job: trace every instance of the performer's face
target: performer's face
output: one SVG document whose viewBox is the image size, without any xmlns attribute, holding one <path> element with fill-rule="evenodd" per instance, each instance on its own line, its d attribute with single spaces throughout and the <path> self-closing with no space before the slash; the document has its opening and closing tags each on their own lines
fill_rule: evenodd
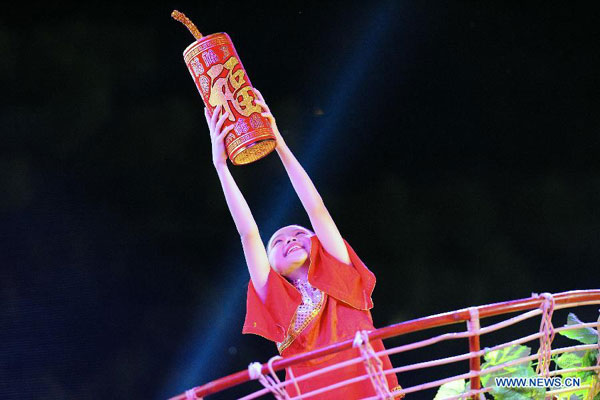
<svg viewBox="0 0 600 400">
<path fill-rule="evenodd" d="M 297 225 L 291 225 L 279 229 L 270 239 L 267 250 L 270 264 L 279 274 L 290 277 L 290 276 L 307 262 L 310 253 L 312 232 L 307 229 Z"/>
</svg>

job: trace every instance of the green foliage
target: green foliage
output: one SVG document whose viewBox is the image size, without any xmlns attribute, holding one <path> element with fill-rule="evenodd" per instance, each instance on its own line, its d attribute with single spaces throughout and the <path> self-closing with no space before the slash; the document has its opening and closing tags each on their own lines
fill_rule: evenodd
<svg viewBox="0 0 600 400">
<path fill-rule="evenodd" d="M 503 364 L 516 359 L 529 356 L 531 354 L 531 350 L 529 347 L 521 345 L 515 345 L 507 347 L 501 349 L 488 352 L 484 355 L 485 365 L 487 364 L 489 367 L 496 366 Z M 520 368 L 521 364 L 507 368 Z"/>
<path fill-rule="evenodd" d="M 544 399 L 545 389 L 539 388 L 521 388 L 499 387 L 495 386 L 494 378 L 501 377 L 535 377 L 536 375 L 532 365 L 532 361 L 504 367 L 496 371 L 481 376 L 481 381 L 483 386 L 493 386 L 491 393 L 495 400 L 507 400 Z M 510 362 L 531 355 L 531 350 L 528 346 L 514 345 L 505 348 L 489 352 L 484 355 L 485 362 L 481 366 L 482 370 L 502 365 Z"/>
<path fill-rule="evenodd" d="M 580 351 L 564 353 L 554 359 L 556 366 L 562 370 L 595 366 L 599 351 L 595 350 Z M 596 344 L 598 341 L 597 331 L 591 328 L 579 328 L 560 332 L 560 334 L 583 344 Z M 586 385 L 594 386 L 597 374 L 593 371 L 578 371 L 560 374 L 563 378 L 568 377 L 576 377 L 581 379 L 581 386 L 588 386 Z M 588 394 L 588 388 L 581 390 L 576 390 L 559 394 L 559 399 L 579 400 L 586 399 Z M 569 313 L 566 326 L 574 325 L 583 323 L 573 313 Z M 600 400 L 600 393 L 595 393 L 594 400 Z"/>
<path fill-rule="evenodd" d="M 589 328 L 581 328 L 563 331 L 558 333 L 562 335 L 574 340 L 576 340 L 584 344 L 594 344 L 598 343 L 598 334 L 596 330 L 588 327 Z M 575 325 L 583 323 L 573 313 L 569 313 L 566 326 Z"/>
<path fill-rule="evenodd" d="M 481 376 L 481 382 L 483 387 L 492 387 L 491 394 L 494 400 L 544 400 L 546 390 L 542 388 L 520 388 L 496 387 L 494 378 L 501 377 L 537 377 L 532 361 L 509 366 L 503 366 L 512 361 L 529 356 L 532 352 L 529 347 L 521 345 L 514 345 L 505 348 L 488 352 L 484 356 L 485 361 L 481 366 L 482 370 L 502 365 L 500 369 Z M 552 358 L 557 370 L 563 370 L 595 366 L 598 355 L 598 349 L 565 353 Z M 438 400 L 468 392 L 470 386 L 468 381 L 461 379 L 444 384 L 439 389 L 434 400 Z M 596 330 L 591 328 L 578 328 L 566 331 L 561 331 L 560 334 L 584 344 L 598 344 L 598 335 Z M 563 378 L 570 377 L 580 378 L 582 386 L 593 386 L 597 378 L 597 374 L 593 371 L 578 371 L 560 374 Z M 588 395 L 588 389 L 582 389 L 558 394 L 558 400 L 586 400 Z M 568 316 L 566 326 L 574 325 L 583 323 L 571 312 Z M 600 392 L 595 392 L 592 400 L 600 400 Z"/>
<path fill-rule="evenodd" d="M 433 400 L 440 400 L 467 392 L 469 389 L 469 384 L 463 379 L 452 381 L 441 385 Z M 458 399 L 462 399 L 462 397 Z"/>
</svg>

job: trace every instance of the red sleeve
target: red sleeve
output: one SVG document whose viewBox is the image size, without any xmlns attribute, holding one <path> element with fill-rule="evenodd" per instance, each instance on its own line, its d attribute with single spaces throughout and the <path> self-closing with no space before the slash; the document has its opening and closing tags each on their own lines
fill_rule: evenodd
<svg viewBox="0 0 600 400">
<path fill-rule="evenodd" d="M 311 262 L 308 279 L 311 284 L 330 295 L 343 302 L 359 310 L 367 310 L 373 308 L 373 303 L 371 297 L 376 281 L 374 274 L 369 270 L 356 254 L 350 245 L 345 240 L 344 242 L 347 248 L 351 262 L 351 266 L 344 264 L 326 252 L 315 235 L 312 237 L 311 250 Z"/>
<path fill-rule="evenodd" d="M 260 299 L 250 279 L 247 295 L 247 311 L 242 333 L 247 334 L 256 334 L 264 337 L 274 342 L 282 342 L 285 338 L 289 326 L 298 306 L 301 304 L 301 295 L 293 286 L 277 273 L 271 269 L 268 276 L 267 283 L 267 295 L 264 304 Z"/>
</svg>

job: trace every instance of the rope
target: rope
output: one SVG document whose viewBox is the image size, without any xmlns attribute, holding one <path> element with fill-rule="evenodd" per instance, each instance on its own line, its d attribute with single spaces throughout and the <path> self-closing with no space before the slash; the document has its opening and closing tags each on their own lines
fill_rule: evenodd
<svg viewBox="0 0 600 400">
<path fill-rule="evenodd" d="M 552 324 L 552 319 L 555 303 L 553 296 L 549 293 L 543 293 L 536 296 L 545 298 L 542 304 L 541 303 L 542 314 L 540 326 L 540 348 L 538 352 L 538 364 L 536 370 L 536 374 L 541 375 L 545 377 L 549 377 L 549 369 L 551 361 L 551 352 L 552 350 L 551 345 L 555 335 L 554 328 Z"/>
<path fill-rule="evenodd" d="M 266 376 L 262 374 L 262 366 L 260 363 L 256 362 L 249 364 L 248 369 L 249 375 L 252 380 L 259 380 L 260 383 L 272 393 L 277 400 L 290 400 L 290 397 L 281 382 L 274 370 L 272 364 L 275 360 L 283 358 L 279 356 L 274 356 L 267 363 L 271 376 Z M 297 390 L 300 394 L 295 378 L 293 380 Z"/>
<path fill-rule="evenodd" d="M 297 392 L 297 395 L 301 395 L 301 391 L 300 391 L 299 387 L 292 370 L 291 367 L 287 367 L 286 369 L 287 373 L 290 378 L 291 382 L 292 381 Z"/>
<path fill-rule="evenodd" d="M 600 290 L 559 293 L 553 296 L 546 294 L 533 294 L 533 298 L 519 300 L 518 306 L 524 305 L 523 310 L 532 310 L 494 324 L 477 329 L 473 326 L 468 327 L 467 332 L 453 332 L 440 335 L 413 343 L 392 348 L 372 355 L 365 344 L 369 339 L 365 333 L 358 332 L 354 340 L 354 347 L 362 350 L 354 359 L 319 369 L 295 378 L 290 367 L 286 368 L 289 378 L 284 382 L 262 375 L 262 367 L 274 374 L 273 369 L 266 364 L 249 365 L 249 374 L 254 381 L 262 377 L 268 384 L 258 391 L 244 397 L 248 400 L 257 398 L 278 389 L 270 386 L 283 386 L 290 391 L 288 398 L 292 396 L 292 386 L 300 382 L 337 369 L 363 362 L 367 370 L 364 375 L 341 382 L 300 395 L 307 397 L 369 378 L 376 392 L 367 400 L 382 400 L 381 388 L 377 389 L 377 356 L 402 353 L 410 350 L 422 348 L 453 339 L 461 339 L 484 335 L 506 328 L 526 319 L 541 316 L 539 331 L 530 335 L 486 349 L 436 360 L 421 362 L 383 371 L 387 374 L 416 370 L 472 359 L 482 355 L 487 351 L 495 350 L 533 340 L 540 340 L 540 350 L 535 354 L 481 371 L 475 371 L 430 382 L 390 392 L 391 395 L 402 395 L 438 387 L 445 383 L 459 379 L 472 379 L 479 375 L 492 373 L 504 368 L 537 360 L 538 371 L 553 376 L 582 371 L 594 371 L 596 376 L 590 385 L 578 388 L 588 390 L 588 400 L 600 391 L 600 355 L 595 366 L 549 371 L 548 367 L 551 362 L 551 356 L 574 351 L 600 351 L 600 344 L 581 345 L 552 349 L 553 338 L 558 331 L 576 328 L 572 326 L 558 328 L 554 328 L 552 324 L 553 311 L 584 305 L 600 305 Z M 491 315 L 502 315 L 515 311 L 515 302 L 509 304 L 493 305 L 492 312 L 485 312 Z M 464 320 L 464 313 L 468 310 L 469 318 L 467 324 L 475 322 L 475 314 L 481 310 L 474 308 L 447 314 L 457 319 Z M 194 389 L 199 395 L 207 391 L 201 387 L 197 387 L 177 397 L 177 400 L 187 400 L 196 399 Z M 455 399 L 479 395 L 491 389 L 489 387 L 470 391 L 450 398 Z M 600 337 L 600 317 L 597 322 L 577 324 L 577 328 L 596 327 Z M 436 323 L 427 323 L 424 330 L 443 325 L 437 316 L 432 316 Z M 416 321 L 409 321 L 408 333 L 417 330 L 412 326 Z M 572 391 L 577 389 L 565 388 L 561 391 Z M 279 399 L 286 399 L 277 393 L 275 397 Z M 580 295 L 590 292 L 589 296 L 584 298 Z M 547 394 L 556 394 L 560 391 L 552 391 Z M 384 388 L 383 399 L 387 399 Z"/>
<path fill-rule="evenodd" d="M 378 399 L 385 400 L 393 399 L 394 397 L 390 391 L 384 374 L 383 373 L 383 363 L 376 354 L 369 342 L 368 332 L 364 330 L 362 331 L 357 331 L 353 343 L 354 348 L 358 347 L 362 356 L 364 365 L 371 382 L 376 392 Z"/>
</svg>

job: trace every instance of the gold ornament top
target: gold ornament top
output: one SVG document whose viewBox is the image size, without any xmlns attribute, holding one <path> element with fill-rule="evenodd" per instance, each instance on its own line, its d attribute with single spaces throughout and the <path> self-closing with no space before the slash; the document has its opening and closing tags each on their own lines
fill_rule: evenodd
<svg viewBox="0 0 600 400">
<path fill-rule="evenodd" d="M 184 24 L 196 39 L 196 40 L 200 40 L 203 36 L 199 31 L 197 28 L 185 15 L 177 10 L 173 10 L 172 14 L 171 12 L 171 17 L 180 22 Z"/>
</svg>

